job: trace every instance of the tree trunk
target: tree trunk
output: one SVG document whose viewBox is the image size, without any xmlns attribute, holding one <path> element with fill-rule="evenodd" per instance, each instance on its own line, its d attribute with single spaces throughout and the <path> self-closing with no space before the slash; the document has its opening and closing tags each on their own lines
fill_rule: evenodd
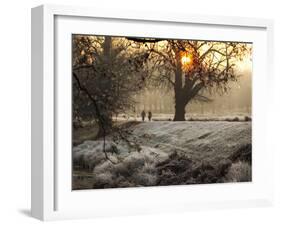
<svg viewBox="0 0 281 226">
<path fill-rule="evenodd" d="M 185 121 L 185 105 L 181 103 L 176 103 L 175 106 L 175 115 L 173 121 Z"/>
<path fill-rule="evenodd" d="M 113 124 L 112 117 L 112 113 L 110 108 L 109 110 L 107 105 L 101 104 L 97 104 L 97 107 L 99 111 L 99 119 L 98 117 L 99 131 L 98 136 L 103 137 L 107 135 L 111 132 Z M 112 85 L 112 79 L 110 75 L 112 66 L 111 63 L 111 55 L 112 41 L 111 37 L 105 35 L 105 39 L 103 45 L 103 49 L 104 63 L 106 63 L 106 76 L 104 76 L 103 80 L 104 82 L 102 88 L 106 91 L 110 90 L 110 88 Z"/>
<path fill-rule="evenodd" d="M 108 62 L 110 60 L 111 52 L 112 42 L 111 37 L 107 36 L 105 36 L 105 38 L 103 46 L 103 50 L 104 56 Z"/>
<path fill-rule="evenodd" d="M 174 121 L 185 121 L 185 104 L 183 100 L 183 96 L 182 77 L 182 68 L 180 56 L 180 52 L 178 51 L 176 51 L 176 59 L 177 63 L 175 73 L 175 82 L 174 86 L 175 98 L 175 110 Z"/>
</svg>

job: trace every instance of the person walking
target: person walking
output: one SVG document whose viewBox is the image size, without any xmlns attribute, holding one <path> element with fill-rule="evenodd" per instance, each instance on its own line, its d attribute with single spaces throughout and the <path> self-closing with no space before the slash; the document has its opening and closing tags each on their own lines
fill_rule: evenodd
<svg viewBox="0 0 281 226">
<path fill-rule="evenodd" d="M 148 118 L 150 122 L 152 118 L 152 112 L 150 110 L 148 113 Z"/>
<path fill-rule="evenodd" d="M 146 120 L 145 119 L 146 114 L 144 110 L 141 112 L 142 121 Z"/>
</svg>

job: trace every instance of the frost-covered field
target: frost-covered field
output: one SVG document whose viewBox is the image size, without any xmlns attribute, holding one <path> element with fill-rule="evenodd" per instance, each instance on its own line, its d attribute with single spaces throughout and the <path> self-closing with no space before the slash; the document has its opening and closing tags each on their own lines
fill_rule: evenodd
<svg viewBox="0 0 281 226">
<path fill-rule="evenodd" d="M 103 147 L 104 144 L 102 140 L 88 140 L 73 148 L 73 189 L 80 189 L 122 187 L 185 184 L 215 183 L 241 181 L 251 181 L 251 122 L 203 121 L 187 121 L 183 122 L 161 121 L 154 121 L 152 122 L 139 122 L 131 123 L 129 128 L 131 133 L 127 140 L 139 146 L 138 151 L 131 147 L 129 143 L 124 141 L 114 142 L 109 135 L 106 140 L 105 147 L 107 154 L 111 161 L 106 159 Z"/>
<path fill-rule="evenodd" d="M 249 114 L 245 113 L 233 113 L 235 114 L 224 115 L 220 115 L 214 114 L 216 115 L 208 114 L 189 114 L 184 117 L 189 121 L 251 121 Z M 142 121 L 142 119 L 140 115 L 121 115 L 119 116 L 114 118 L 115 121 Z M 172 121 L 174 117 L 174 114 L 170 114 L 164 113 L 166 114 L 153 114 L 152 121 Z M 148 121 L 147 116 L 144 121 Z"/>
</svg>

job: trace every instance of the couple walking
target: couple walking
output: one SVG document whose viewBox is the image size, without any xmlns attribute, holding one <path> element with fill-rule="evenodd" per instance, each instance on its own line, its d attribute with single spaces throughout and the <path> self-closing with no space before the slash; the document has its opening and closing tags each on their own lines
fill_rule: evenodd
<svg viewBox="0 0 281 226">
<path fill-rule="evenodd" d="M 146 116 L 146 112 L 143 110 L 141 113 L 142 121 L 144 121 Z M 152 117 L 152 112 L 150 111 L 148 111 L 148 120 L 151 121 Z"/>
</svg>

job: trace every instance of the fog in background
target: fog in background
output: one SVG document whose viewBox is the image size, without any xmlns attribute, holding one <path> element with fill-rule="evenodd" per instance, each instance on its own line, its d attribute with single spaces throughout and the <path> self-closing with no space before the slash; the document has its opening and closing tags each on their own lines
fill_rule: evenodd
<svg viewBox="0 0 281 226">
<path fill-rule="evenodd" d="M 211 92 L 205 91 L 204 96 L 208 97 L 211 101 L 209 102 L 193 101 L 186 106 L 186 117 L 197 116 L 235 116 L 244 115 L 251 116 L 252 96 L 252 76 L 251 65 L 247 64 L 246 69 L 245 67 L 239 70 L 239 77 L 237 82 L 230 82 L 229 86 L 230 88 L 227 93 L 219 94 L 215 91 Z M 173 90 L 161 87 L 162 88 L 158 88 L 152 87 L 144 90 L 136 96 L 136 107 L 135 112 L 138 116 L 142 110 L 148 111 L 152 111 L 153 114 L 174 114 L 175 109 L 174 104 L 174 94 Z"/>
</svg>

